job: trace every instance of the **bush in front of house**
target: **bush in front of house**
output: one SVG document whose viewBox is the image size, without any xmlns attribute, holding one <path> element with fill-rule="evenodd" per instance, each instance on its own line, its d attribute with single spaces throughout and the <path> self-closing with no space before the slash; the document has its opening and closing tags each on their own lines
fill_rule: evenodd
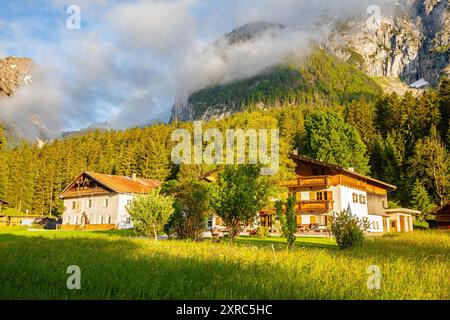
<svg viewBox="0 0 450 320">
<path fill-rule="evenodd" d="M 415 220 L 413 222 L 413 229 L 420 230 L 424 230 L 429 229 L 429 223 L 427 221 L 423 221 Z"/>
<path fill-rule="evenodd" d="M 336 240 L 337 244 L 340 249 L 348 249 L 357 246 L 361 246 L 363 242 L 365 233 L 370 226 L 369 221 L 365 218 L 360 219 L 356 216 L 352 214 L 350 208 L 349 208 L 338 213 L 333 213 L 331 219 L 331 231 Z"/>
<path fill-rule="evenodd" d="M 264 239 L 268 237 L 269 235 L 269 228 L 264 226 L 258 226 L 256 230 L 256 234 L 257 238 L 262 239 Z"/>
<path fill-rule="evenodd" d="M 281 225 L 283 237 L 287 239 L 288 248 L 293 248 L 296 238 L 295 233 L 297 232 L 297 228 L 295 208 L 295 204 L 296 200 L 295 195 L 288 197 L 286 204 L 286 212 L 284 215 L 282 211 L 283 206 L 283 202 L 279 200 L 276 204 L 277 216 L 279 218 Z"/>
<path fill-rule="evenodd" d="M 179 239 L 201 240 L 203 234 L 207 229 L 207 217 L 209 216 L 210 202 L 210 192 L 208 183 L 202 181 L 190 180 L 188 181 L 180 182 L 173 186 L 171 190 L 166 190 L 166 192 L 173 195 L 175 199 L 174 204 L 174 212 L 167 224 L 166 231 L 169 237 L 175 236 Z"/>
<path fill-rule="evenodd" d="M 155 189 L 147 194 L 138 196 L 133 199 L 131 205 L 126 207 L 127 210 L 130 215 L 135 227 L 136 233 L 149 237 L 153 236 L 157 241 L 159 236 L 163 231 L 164 227 L 167 223 L 174 211 L 173 206 L 174 199 L 170 196 L 166 196 L 160 193 L 160 189 Z"/>
<path fill-rule="evenodd" d="M 239 234 L 241 230 L 241 226 L 255 217 L 256 213 L 270 203 L 269 199 L 272 189 L 269 179 L 261 174 L 261 165 L 227 165 L 218 177 L 218 183 L 211 188 L 211 206 L 215 214 L 220 217 L 229 231 L 229 239 L 231 243 Z"/>
</svg>

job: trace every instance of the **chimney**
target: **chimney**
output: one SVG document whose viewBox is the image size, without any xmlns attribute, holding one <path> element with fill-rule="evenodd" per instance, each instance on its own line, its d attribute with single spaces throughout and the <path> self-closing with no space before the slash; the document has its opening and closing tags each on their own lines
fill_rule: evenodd
<svg viewBox="0 0 450 320">
<path fill-rule="evenodd" d="M 354 167 L 350 167 L 349 166 L 348 171 L 355 172 L 355 171 Z"/>
<path fill-rule="evenodd" d="M 131 178 L 132 181 L 135 182 L 137 181 L 137 178 L 136 173 L 132 173 Z"/>
</svg>

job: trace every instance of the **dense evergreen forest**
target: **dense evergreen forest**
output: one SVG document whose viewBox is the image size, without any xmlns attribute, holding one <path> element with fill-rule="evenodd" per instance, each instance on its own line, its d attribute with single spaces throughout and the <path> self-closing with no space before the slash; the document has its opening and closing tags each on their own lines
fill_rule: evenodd
<svg viewBox="0 0 450 320">
<path fill-rule="evenodd" d="M 238 113 L 222 120 L 212 120 L 204 123 L 204 127 L 221 129 L 236 128 L 280 128 L 282 169 L 273 180 L 277 181 L 288 178 L 293 172 L 293 165 L 287 154 L 292 150 L 298 148 L 302 154 L 353 168 L 360 172 L 396 185 L 399 189 L 390 196 L 398 205 L 418 207 L 438 205 L 448 199 L 450 191 L 449 127 L 450 113 L 450 80 L 444 79 L 437 90 L 432 89 L 417 97 L 408 93 L 402 97 L 395 94 L 372 97 L 358 97 L 346 105 L 335 104 L 331 106 L 305 104 Z M 9 202 L 11 206 L 23 212 L 27 211 L 31 214 L 61 214 L 63 207 L 57 196 L 71 180 L 82 171 L 90 171 L 120 175 L 130 175 L 134 172 L 143 177 L 162 180 L 198 178 L 212 168 L 205 166 L 176 166 L 171 163 L 170 157 L 173 144 L 171 134 L 174 129 L 180 127 L 192 129 L 192 123 L 155 124 L 151 126 L 126 130 L 96 131 L 73 134 L 40 147 L 24 142 L 13 148 L 7 147 L 4 135 L 0 132 L 0 198 Z"/>
</svg>

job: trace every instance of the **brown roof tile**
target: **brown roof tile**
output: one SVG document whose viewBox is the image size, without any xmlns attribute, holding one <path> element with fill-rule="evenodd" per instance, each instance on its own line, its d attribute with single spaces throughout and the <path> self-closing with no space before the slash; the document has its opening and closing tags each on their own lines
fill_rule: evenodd
<svg viewBox="0 0 450 320">
<path fill-rule="evenodd" d="M 153 189 L 157 188 L 161 186 L 161 182 L 156 180 L 152 180 L 140 178 L 136 178 L 135 182 L 131 177 L 124 176 L 120 176 L 96 173 L 92 172 L 83 172 L 71 183 L 60 193 L 60 198 L 64 198 L 72 195 L 69 191 L 76 182 L 84 175 L 91 179 L 96 181 L 103 186 L 108 190 L 115 193 L 121 193 L 144 194 L 149 192 Z"/>
<path fill-rule="evenodd" d="M 161 182 L 154 180 L 145 179 L 141 178 L 136 178 L 136 181 L 133 181 L 131 177 L 123 176 L 119 176 L 87 172 L 86 174 L 90 176 L 102 184 L 118 193 L 147 193 L 161 185 Z"/>
</svg>

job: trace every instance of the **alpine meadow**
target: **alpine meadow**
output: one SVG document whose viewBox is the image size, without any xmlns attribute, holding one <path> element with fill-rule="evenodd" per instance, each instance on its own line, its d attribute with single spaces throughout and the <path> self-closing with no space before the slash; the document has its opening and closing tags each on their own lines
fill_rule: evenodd
<svg viewBox="0 0 450 320">
<path fill-rule="evenodd" d="M 450 2 L 446 0 L 226 0 L 194 0 L 44 1 L 0 1 L 0 301 L 7 309 L 62 316 L 70 312 L 89 313 L 84 304 L 97 300 L 114 302 L 92 304 L 94 311 L 130 314 L 140 306 L 153 315 L 207 318 L 234 316 L 333 316 L 344 307 L 346 317 L 362 305 L 364 314 L 389 314 L 426 309 L 434 312 L 450 298 L 450 50 Z M 433 300 L 433 306 L 396 305 L 391 300 Z M 60 300 L 68 300 L 60 313 L 56 309 Z M 124 305 L 129 300 L 141 300 L 144 304 Z M 27 300 L 41 300 L 27 309 Z"/>
</svg>

